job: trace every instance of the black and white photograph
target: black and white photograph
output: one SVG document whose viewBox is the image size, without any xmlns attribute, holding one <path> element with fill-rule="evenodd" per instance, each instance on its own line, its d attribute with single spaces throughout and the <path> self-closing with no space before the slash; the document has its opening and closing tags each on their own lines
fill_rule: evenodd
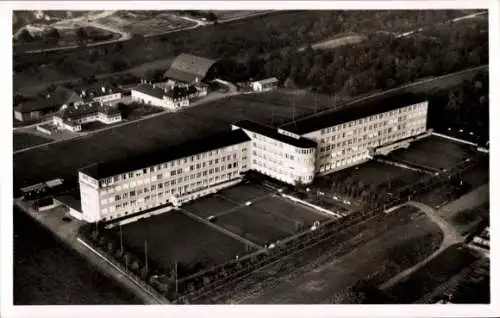
<svg viewBox="0 0 500 318">
<path fill-rule="evenodd" d="M 7 149 L 3 185 L 12 191 L 2 199 L 2 245 L 2 281 L 12 280 L 7 291 L 10 314 L 25 318 L 15 311 L 32 308 L 30 316 L 43 315 L 44 307 L 66 308 L 68 316 L 77 305 L 99 305 L 112 313 L 123 305 L 153 306 L 160 317 L 172 307 L 179 312 L 194 305 L 258 305 L 264 309 L 269 305 L 323 305 L 322 314 L 332 318 L 338 305 L 360 308 L 370 305 L 413 305 L 399 315 L 412 316 L 420 308 L 455 308 L 459 305 L 490 306 L 494 303 L 490 270 L 490 159 L 490 138 L 495 135 L 490 119 L 490 101 L 497 86 L 490 82 L 490 63 L 499 56 L 489 49 L 498 42 L 498 4 L 494 1 L 445 2 L 440 6 L 424 1 L 409 1 L 415 8 L 388 1 L 355 2 L 348 8 L 345 1 L 301 2 L 279 8 L 280 3 L 221 1 L 215 3 L 163 2 L 31 2 L 12 2 L 3 16 L 9 29 L 5 29 L 4 57 L 5 97 L 3 120 L 12 157 Z"/>
</svg>

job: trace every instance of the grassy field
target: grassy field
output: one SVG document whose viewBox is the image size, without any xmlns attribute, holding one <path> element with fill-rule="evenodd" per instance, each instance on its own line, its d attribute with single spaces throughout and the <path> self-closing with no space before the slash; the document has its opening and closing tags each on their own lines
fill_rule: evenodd
<svg viewBox="0 0 500 318">
<path fill-rule="evenodd" d="M 104 18 L 98 20 L 99 23 L 112 26 L 134 34 L 139 34 L 143 35 L 154 34 L 173 31 L 178 29 L 195 25 L 195 23 L 182 19 L 161 11 L 118 11 L 113 14 Z"/>
<path fill-rule="evenodd" d="M 217 11 L 212 11 L 220 22 L 221 21 L 232 19 L 241 18 L 260 12 L 256 10 L 250 11 L 252 10 L 215 10 Z"/>
<path fill-rule="evenodd" d="M 407 149 L 402 149 L 394 152 L 389 156 L 394 160 L 417 165 L 425 168 L 429 168 L 433 170 L 438 170 L 449 169 L 457 165 L 473 155 L 477 152 L 474 147 L 435 136 L 431 136 L 415 142 Z"/>
<path fill-rule="evenodd" d="M 210 216 L 215 215 L 226 212 L 239 207 L 237 204 L 235 204 L 216 195 L 209 196 L 198 199 L 183 206 L 183 208 L 203 218 L 207 218 Z"/>
<path fill-rule="evenodd" d="M 13 146 L 14 150 L 16 150 L 26 148 L 32 146 L 46 143 L 51 141 L 51 139 L 27 133 L 13 133 Z"/>
<path fill-rule="evenodd" d="M 248 183 L 249 184 L 242 184 L 235 187 L 232 187 L 219 192 L 217 196 L 227 199 L 232 202 L 242 204 L 248 201 L 254 200 L 265 197 L 269 196 L 271 193 L 271 191 L 263 187 L 256 185 Z"/>
<path fill-rule="evenodd" d="M 292 222 L 298 222 L 307 226 L 311 226 L 316 220 L 321 222 L 330 219 L 328 215 L 322 213 L 290 201 L 279 196 L 272 196 L 258 201 L 253 204 L 252 207 L 268 212 L 270 214 L 282 217 Z"/>
<path fill-rule="evenodd" d="M 269 244 L 285 238 L 291 236 L 295 231 L 294 223 L 285 218 L 270 214 L 251 207 L 244 207 L 224 215 L 217 218 L 215 224 L 225 228 L 230 231 L 251 241 L 260 245 Z"/>
<path fill-rule="evenodd" d="M 266 274 L 273 275 L 267 281 L 261 276 L 259 286 L 250 291 L 238 293 L 236 287 L 231 298 L 233 302 L 248 304 L 304 304 L 331 303 L 333 297 L 356 282 L 381 270 L 381 266 L 387 263 L 390 258 L 394 258 L 396 253 L 400 260 L 408 256 L 407 263 L 401 262 L 401 271 L 406 266 L 412 266 L 410 258 L 413 252 L 412 243 L 422 246 L 422 241 L 430 234 L 439 233 L 440 229 L 415 209 L 402 210 L 353 228 L 341 234 L 333 241 L 325 242 L 324 246 L 315 247 L 305 252 L 309 256 L 293 255 L 293 260 L 283 261 L 283 266 L 287 269 L 275 270 L 266 270 Z M 305 262 L 301 267 L 293 268 L 293 264 L 301 259 Z M 422 255 L 428 255 L 434 251 L 430 244 L 428 250 L 421 251 Z"/>
<path fill-rule="evenodd" d="M 123 226 L 122 233 L 125 245 L 139 255 L 144 255 L 144 247 L 147 240 L 148 258 L 161 268 L 169 270 L 176 260 L 183 267 L 191 268 L 201 263 L 207 266 L 219 264 L 234 258 L 245 253 L 245 245 L 238 241 L 222 233 L 179 212 L 175 211 L 142 220 Z"/>
<path fill-rule="evenodd" d="M 230 124 L 242 119 L 250 119 L 267 123 L 271 122 L 270 113 L 274 113 L 274 118 L 278 120 L 291 120 L 292 112 L 288 104 L 274 104 L 263 102 L 253 102 L 237 96 L 185 109 L 175 113 L 166 113 L 160 116 L 137 122 L 111 130 L 76 139 L 65 141 L 14 155 L 15 183 L 20 185 L 27 185 L 58 177 L 67 178 L 74 177 L 78 168 L 97 162 L 107 161 L 131 156 L 173 145 L 230 129 Z M 296 116 L 304 115 L 310 112 L 313 105 L 304 106 L 295 110 Z"/>
<path fill-rule="evenodd" d="M 467 248 L 460 245 L 453 245 L 443 252 L 405 280 L 392 287 L 387 291 L 400 303 L 409 304 L 419 299 L 431 291 L 474 262 L 478 257 L 475 253 Z"/>
<path fill-rule="evenodd" d="M 327 50 L 336 48 L 341 46 L 360 43 L 366 39 L 366 37 L 362 35 L 358 35 L 354 34 L 355 35 L 342 36 L 344 37 L 337 38 L 316 43 L 311 46 L 314 49 Z"/>
</svg>

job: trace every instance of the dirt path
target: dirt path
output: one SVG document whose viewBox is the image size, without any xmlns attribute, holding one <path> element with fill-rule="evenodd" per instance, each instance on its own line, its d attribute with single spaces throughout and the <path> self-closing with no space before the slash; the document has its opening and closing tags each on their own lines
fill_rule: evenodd
<svg viewBox="0 0 500 318">
<path fill-rule="evenodd" d="M 411 201 L 407 204 L 419 208 L 423 212 L 424 212 L 429 219 L 437 225 L 439 226 L 443 233 L 443 238 L 440 248 L 424 260 L 417 264 L 407 269 L 395 276 L 390 279 L 380 286 L 381 289 L 387 289 L 391 287 L 403 279 L 415 272 L 433 259 L 443 251 L 447 249 L 448 247 L 457 243 L 461 243 L 464 239 L 451 225 L 438 215 L 437 211 L 431 207 L 419 202 Z"/>
</svg>

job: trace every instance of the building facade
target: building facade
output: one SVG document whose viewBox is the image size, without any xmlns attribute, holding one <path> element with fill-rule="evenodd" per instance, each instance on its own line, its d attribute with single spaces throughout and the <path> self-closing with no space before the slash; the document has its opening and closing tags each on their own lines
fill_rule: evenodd
<svg viewBox="0 0 500 318">
<path fill-rule="evenodd" d="M 115 162 L 93 165 L 79 171 L 80 192 L 83 219 L 89 222 L 117 220 L 123 218 L 154 214 L 161 209 L 169 209 L 240 182 L 244 173 L 253 170 L 285 183 L 293 185 L 311 183 L 316 175 L 323 175 L 367 161 L 376 155 L 384 155 L 395 149 L 408 146 L 411 141 L 426 133 L 428 102 L 421 99 L 411 99 L 406 97 L 400 100 L 393 99 L 372 105 L 336 111 L 312 117 L 277 128 L 246 120 L 235 123 L 230 131 L 196 141 L 165 149 L 157 153 Z"/>
<path fill-rule="evenodd" d="M 105 124 L 111 124 L 119 122 L 122 120 L 121 114 L 117 107 L 102 104 L 102 103 L 93 102 L 93 103 L 77 105 L 64 105 L 53 117 L 52 121 L 54 125 L 62 129 L 65 129 L 74 132 L 78 132 L 82 130 L 82 125 L 93 122 L 98 121 Z"/>
<path fill-rule="evenodd" d="M 193 86 L 187 87 L 181 87 L 175 86 L 171 88 L 161 87 L 154 84 L 142 84 L 131 90 L 131 95 L 133 100 L 146 104 L 174 110 L 184 107 L 190 106 L 190 98 L 197 96 L 197 91 Z"/>
<path fill-rule="evenodd" d="M 115 162 L 102 165 L 95 165 L 82 169 L 79 174 L 80 191 L 83 217 L 87 222 L 106 221 L 140 213 L 148 213 L 148 209 L 170 206 L 178 206 L 186 202 L 236 184 L 242 180 L 242 173 L 249 171 L 249 137 L 240 130 L 214 136 L 192 143 L 170 148 L 158 154 L 151 154 L 143 158 L 127 160 L 138 160 L 134 163 L 126 162 Z M 151 158 L 158 158 L 154 162 Z"/>
<path fill-rule="evenodd" d="M 251 86 L 254 92 L 262 92 L 269 91 L 276 88 L 278 86 L 279 82 L 278 78 L 273 77 L 271 78 L 270 78 L 258 81 L 251 82 Z"/>
</svg>

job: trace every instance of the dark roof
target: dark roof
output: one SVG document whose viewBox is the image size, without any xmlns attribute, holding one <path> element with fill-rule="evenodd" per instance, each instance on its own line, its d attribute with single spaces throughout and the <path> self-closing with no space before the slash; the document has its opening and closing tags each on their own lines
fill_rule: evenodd
<svg viewBox="0 0 500 318">
<path fill-rule="evenodd" d="M 128 157 L 123 159 L 110 162 L 100 163 L 96 164 L 80 169 L 80 171 L 97 180 L 117 175 L 123 173 L 140 169 L 189 156 L 216 149 L 229 146 L 251 140 L 246 133 L 239 129 L 221 133 L 200 139 L 165 148 L 154 152 L 134 157 Z"/>
<path fill-rule="evenodd" d="M 201 57 L 183 53 L 178 56 L 172 63 L 169 69 L 165 72 L 164 76 L 171 79 L 183 82 L 192 83 L 197 77 L 201 82 L 205 77 L 209 70 L 217 61 Z"/>
<path fill-rule="evenodd" d="M 69 193 L 64 195 L 58 196 L 55 197 L 55 199 L 63 204 L 76 210 L 80 212 L 82 211 L 81 204 L 81 200 L 80 196 L 78 192 L 73 192 L 75 193 Z"/>
<path fill-rule="evenodd" d="M 26 101 L 18 105 L 15 110 L 20 112 L 25 113 L 42 110 L 47 110 L 53 108 L 58 108 L 64 104 L 70 104 L 81 101 L 81 99 L 77 93 L 72 90 L 62 87 L 57 87 L 54 91 L 50 93 L 45 97 L 38 98 Z"/>
<path fill-rule="evenodd" d="M 248 120 L 244 120 L 236 123 L 235 126 L 257 133 L 261 134 L 273 139 L 301 148 L 314 148 L 318 145 L 315 141 L 302 137 L 298 139 L 279 133 L 277 129 L 272 127 Z"/>
<path fill-rule="evenodd" d="M 97 97 L 104 96 L 121 92 L 122 90 L 116 87 L 114 87 L 108 84 L 109 85 L 104 85 L 100 83 L 93 83 L 95 84 L 91 84 L 84 86 L 80 87 L 76 90 L 80 95 L 81 96 L 84 92 L 85 94 L 84 98 L 93 98 Z"/>
<path fill-rule="evenodd" d="M 261 80 L 255 81 L 258 82 L 259 82 L 264 85 L 267 84 L 277 83 L 280 81 L 277 78 L 273 77 L 271 78 L 269 78 Z"/>
<path fill-rule="evenodd" d="M 186 97 L 197 92 L 196 88 L 192 86 L 186 87 L 179 87 L 177 86 L 172 89 L 166 92 L 166 96 L 171 98 L 174 99 Z"/>
<path fill-rule="evenodd" d="M 141 84 L 136 87 L 131 89 L 140 92 L 144 94 L 149 95 L 155 97 L 159 99 L 163 99 L 163 97 L 165 94 L 165 90 L 159 87 L 154 87 L 150 84 Z"/>
<path fill-rule="evenodd" d="M 84 104 L 78 106 L 72 105 L 66 106 L 61 108 L 55 115 L 63 119 L 70 120 L 75 120 L 84 117 L 99 113 L 103 113 L 107 115 L 113 115 L 120 114 L 119 109 L 115 106 L 106 105 L 104 104 L 102 105 L 98 102 L 94 102 L 90 103 Z"/>
<path fill-rule="evenodd" d="M 410 105 L 427 100 L 424 96 L 408 93 L 404 93 L 377 100 L 371 102 L 359 103 L 355 102 L 351 105 L 343 107 L 337 110 L 330 111 L 326 113 L 310 116 L 281 126 L 280 128 L 301 135 L 305 134 L 328 127 L 359 119 Z"/>
</svg>

